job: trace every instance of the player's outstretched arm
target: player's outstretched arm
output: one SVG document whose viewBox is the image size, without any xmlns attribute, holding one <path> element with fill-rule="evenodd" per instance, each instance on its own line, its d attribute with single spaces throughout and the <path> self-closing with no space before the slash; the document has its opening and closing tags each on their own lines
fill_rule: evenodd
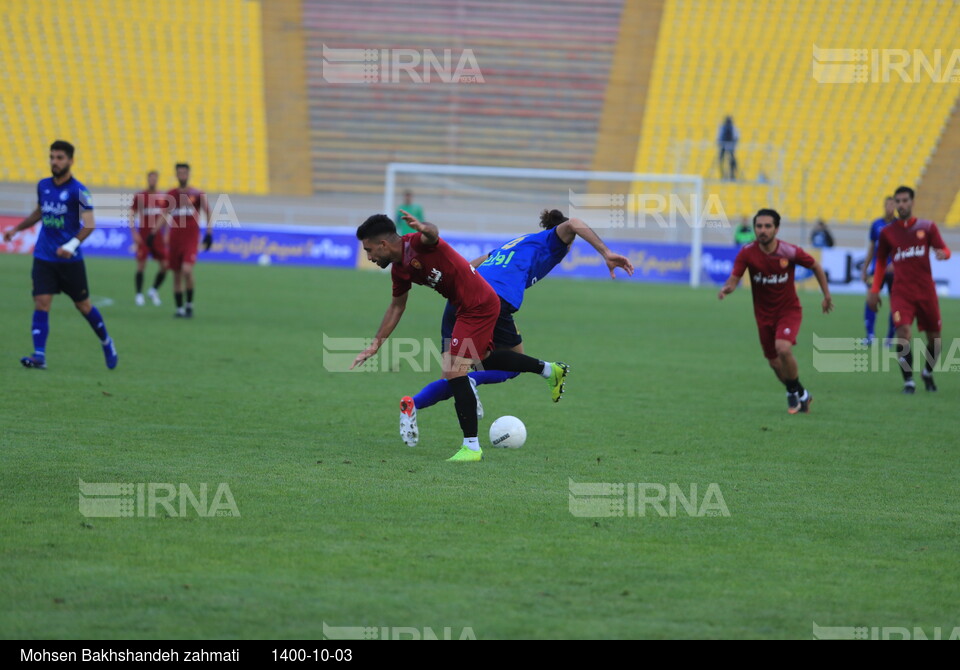
<svg viewBox="0 0 960 670">
<path fill-rule="evenodd" d="M 718 299 L 723 300 L 728 295 L 735 291 L 740 281 L 740 276 L 738 276 L 731 274 L 723 285 L 718 293 Z"/>
<path fill-rule="evenodd" d="M 355 367 L 362 364 L 369 358 L 376 354 L 383 342 L 388 338 L 400 321 L 404 311 L 409 293 L 409 291 L 399 296 L 394 296 L 389 306 L 386 311 L 380 326 L 371 344 L 355 358 L 350 368 L 351 370 Z"/>
<path fill-rule="evenodd" d="M 811 269 L 817 280 L 823 294 L 822 309 L 824 314 L 830 313 L 833 309 L 833 305 L 827 278 L 823 269 L 819 262 L 815 262 Z"/>
<path fill-rule="evenodd" d="M 139 245 L 146 242 L 139 233 L 138 226 L 140 203 L 141 197 L 138 195 L 134 197 L 130 210 L 129 229 L 130 227 L 131 238 L 135 244 Z"/>
<path fill-rule="evenodd" d="M 39 205 L 35 210 L 18 224 L 12 228 L 6 230 L 3 235 L 4 242 L 8 242 L 12 239 L 14 235 L 35 225 L 42 217 Z"/>
<path fill-rule="evenodd" d="M 879 295 L 882 286 L 888 260 L 889 250 L 889 244 L 886 240 L 885 236 L 881 235 L 877 246 L 876 261 L 873 282 L 868 290 L 867 299 L 867 307 L 872 311 L 876 312 L 880 306 L 881 302 Z"/>
<path fill-rule="evenodd" d="M 603 257 L 610 272 L 611 278 L 615 278 L 615 269 L 619 267 L 629 275 L 633 275 L 634 265 L 624 256 L 611 252 L 592 228 L 583 220 L 576 218 L 571 218 L 557 226 L 556 231 L 559 238 L 567 245 L 571 244 L 578 235 L 587 242 Z"/>
<path fill-rule="evenodd" d="M 875 248 L 875 244 L 871 239 L 868 243 L 865 260 L 862 267 L 861 274 L 861 280 L 865 285 L 869 286 L 870 282 L 868 278 L 868 269 L 873 259 Z"/>
<path fill-rule="evenodd" d="M 421 242 L 426 245 L 435 245 L 439 240 L 439 229 L 433 224 L 419 221 L 416 217 L 402 209 L 400 209 L 402 219 L 415 230 L 421 233 Z"/>
<path fill-rule="evenodd" d="M 471 265 L 475 268 L 477 268 L 485 262 L 489 257 L 489 253 L 474 259 L 471 261 Z"/>
<path fill-rule="evenodd" d="M 934 254 L 936 259 L 941 261 L 949 259 L 951 256 L 951 252 L 945 243 L 935 223 L 931 225 L 930 245 L 934 248 Z"/>
<path fill-rule="evenodd" d="M 200 197 L 201 199 L 201 206 L 205 214 L 206 222 L 206 230 L 203 239 L 203 243 L 204 251 L 209 251 L 212 244 L 212 233 L 213 223 L 211 211 L 206 193 L 202 193 Z"/>
</svg>

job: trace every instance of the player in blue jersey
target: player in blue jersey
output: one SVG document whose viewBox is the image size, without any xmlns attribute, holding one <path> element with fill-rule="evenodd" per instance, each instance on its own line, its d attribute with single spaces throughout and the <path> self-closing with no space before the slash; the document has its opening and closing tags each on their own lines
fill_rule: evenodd
<svg viewBox="0 0 960 670">
<path fill-rule="evenodd" d="M 513 316 L 521 307 L 525 291 L 548 275 L 565 257 L 576 236 L 583 238 L 603 257 L 613 279 L 617 267 L 632 275 L 634 267 L 627 257 L 611 252 L 596 233 L 581 219 L 568 219 L 558 210 L 544 210 L 540 217 L 541 232 L 521 236 L 472 261 L 478 272 L 493 288 L 499 297 L 501 309 L 494 333 L 494 348 L 509 349 L 523 353 L 522 339 Z M 401 401 L 400 430 L 402 439 L 409 446 L 416 446 L 419 436 L 416 412 L 452 397 L 448 381 L 441 378 L 429 384 L 413 397 L 404 397 Z M 467 375 L 475 392 L 478 385 L 503 382 L 516 377 L 519 373 L 496 370 L 474 370 Z M 441 325 L 441 335 L 444 351 L 447 347 L 456 321 L 456 309 L 448 302 Z M 482 418 L 482 405 L 477 397 L 478 416 Z M 549 379 L 546 369 L 544 377 Z"/>
<path fill-rule="evenodd" d="M 866 258 L 861 273 L 861 280 L 869 287 L 872 283 L 872 276 L 875 270 L 877 242 L 884 227 L 896 219 L 895 203 L 893 196 L 887 196 L 884 202 L 884 217 L 874 220 L 870 227 Z M 875 337 L 875 328 L 876 312 L 872 310 L 866 304 L 864 312 L 864 319 L 866 330 L 866 336 L 864 343 L 869 345 Z M 884 282 L 888 290 L 888 294 L 892 292 L 893 280 L 893 264 L 889 263 L 887 267 Z M 892 341 L 895 330 L 892 312 L 889 316 L 888 330 L 885 342 L 888 346 Z"/>
<path fill-rule="evenodd" d="M 79 247 L 95 228 L 92 198 L 85 186 L 72 177 L 71 171 L 74 153 L 73 144 L 59 139 L 51 145 L 49 157 L 52 177 L 41 180 L 37 187 L 38 204 L 35 210 L 16 226 L 4 232 L 4 240 L 8 242 L 17 233 L 43 221 L 35 246 L 32 274 L 35 309 L 32 324 L 34 353 L 21 359 L 23 367 L 46 369 L 46 341 L 49 331 L 49 313 L 54 293 L 66 293 L 90 324 L 100 341 L 108 369 L 116 368 L 118 358 L 115 346 L 105 327 L 103 317 L 91 303 L 83 258 Z"/>
</svg>

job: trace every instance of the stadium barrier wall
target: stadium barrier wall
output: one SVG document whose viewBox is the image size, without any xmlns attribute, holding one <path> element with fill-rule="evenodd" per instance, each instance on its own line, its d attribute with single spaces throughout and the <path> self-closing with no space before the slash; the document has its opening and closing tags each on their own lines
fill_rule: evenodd
<svg viewBox="0 0 960 670">
<path fill-rule="evenodd" d="M 377 271 L 377 267 L 366 260 L 352 228 L 330 228 L 272 225 L 250 225 L 237 228 L 214 228 L 212 250 L 200 253 L 200 261 L 355 268 Z M 687 284 L 690 278 L 691 250 L 688 244 L 667 244 L 615 239 L 606 241 L 610 250 L 628 257 L 636 268 L 632 280 L 618 269 L 616 278 L 621 281 L 656 282 Z M 866 251 L 859 248 L 836 247 L 822 250 L 810 250 L 815 256 L 819 253 L 834 293 L 865 293 L 865 288 L 858 279 Z M 83 244 L 84 255 L 133 258 L 133 245 L 129 229 L 123 222 L 106 220 L 98 222 L 98 227 Z M 552 271 L 551 276 L 586 279 L 609 279 L 609 273 L 601 257 L 583 240 L 577 239 L 567 257 Z M 738 248 L 734 246 L 704 245 L 701 260 L 702 283 L 720 285 L 729 277 Z M 451 231 L 444 234 L 444 239 L 469 260 L 485 254 L 507 241 L 501 236 L 462 233 Z M 941 295 L 960 298 L 960 263 L 931 261 L 934 277 Z M 7 244 L 0 242 L 0 252 L 31 254 L 40 226 L 36 226 Z M 809 270 L 797 268 L 796 279 L 801 287 L 818 290 Z M 21 221 L 20 217 L 0 217 L 0 231 Z"/>
</svg>

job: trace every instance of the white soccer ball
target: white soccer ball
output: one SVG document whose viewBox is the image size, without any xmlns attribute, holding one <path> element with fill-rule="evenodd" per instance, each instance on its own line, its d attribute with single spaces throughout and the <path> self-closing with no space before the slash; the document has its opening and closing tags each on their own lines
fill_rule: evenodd
<svg viewBox="0 0 960 670">
<path fill-rule="evenodd" d="M 258 261 L 257 261 L 260 266 L 267 266 L 271 265 L 272 260 L 270 255 L 266 254 L 263 254 L 258 257 Z"/>
<path fill-rule="evenodd" d="M 521 448 L 525 442 L 527 434 L 525 426 L 521 420 L 513 416 L 504 416 L 495 420 L 491 426 L 489 433 L 490 441 L 493 447 L 502 448 Z"/>
</svg>

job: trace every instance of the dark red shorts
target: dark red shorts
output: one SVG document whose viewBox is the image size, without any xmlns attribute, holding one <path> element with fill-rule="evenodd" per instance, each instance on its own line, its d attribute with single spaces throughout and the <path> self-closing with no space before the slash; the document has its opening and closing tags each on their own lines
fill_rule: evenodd
<svg viewBox="0 0 960 670">
<path fill-rule="evenodd" d="M 802 311 L 792 311 L 780 315 L 774 320 L 757 321 L 758 329 L 761 346 L 765 357 L 770 360 L 778 357 L 775 345 L 775 340 L 786 340 L 795 346 L 802 319 Z"/>
<path fill-rule="evenodd" d="M 167 257 L 167 251 L 162 234 L 155 234 L 152 243 L 149 247 L 145 244 L 137 244 L 136 251 L 136 257 L 138 261 L 146 260 L 149 256 L 159 261 L 164 261 Z M 145 242 L 147 234 L 141 231 L 141 236 Z"/>
<path fill-rule="evenodd" d="M 928 295 L 921 298 L 908 298 L 894 293 L 890 298 L 891 312 L 895 326 L 911 324 L 916 317 L 919 330 L 923 332 L 940 332 L 942 328 L 938 297 L 934 294 Z"/>
<path fill-rule="evenodd" d="M 198 253 L 198 244 L 196 241 L 186 240 L 181 241 L 171 238 L 168 253 L 169 260 L 168 265 L 171 270 L 178 271 L 182 269 L 183 265 L 195 265 Z"/>
<path fill-rule="evenodd" d="M 450 352 L 453 356 L 457 356 L 474 360 L 482 360 L 493 347 L 493 335 L 500 313 L 500 300 L 494 291 L 490 289 L 488 298 L 478 305 L 467 308 L 458 307 L 456 315 L 456 322 L 453 329 L 450 342 Z"/>
</svg>

